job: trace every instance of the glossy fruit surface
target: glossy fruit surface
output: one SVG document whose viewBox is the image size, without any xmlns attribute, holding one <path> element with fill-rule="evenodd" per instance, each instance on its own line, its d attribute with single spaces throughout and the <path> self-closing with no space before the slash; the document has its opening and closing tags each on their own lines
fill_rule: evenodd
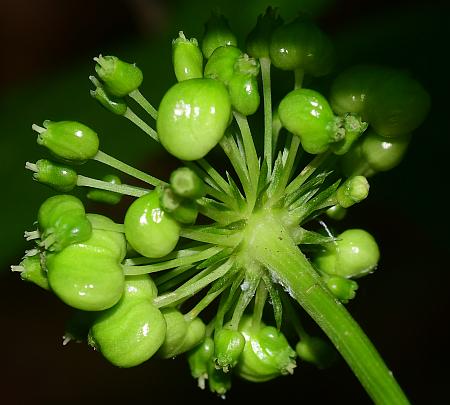
<svg viewBox="0 0 450 405">
<path fill-rule="evenodd" d="M 218 81 L 204 78 L 187 80 L 174 85 L 164 96 L 160 105 L 157 122 L 157 128 L 159 139 L 168 152 L 182 160 L 196 160 L 205 156 L 221 139 L 228 125 L 231 112 L 231 105 L 228 93 L 224 85 Z"/>
<path fill-rule="evenodd" d="M 336 140 L 336 136 L 335 117 L 326 99 L 319 93 L 313 90 L 303 88 L 294 90 L 287 94 L 281 101 L 278 109 L 279 117 L 284 127 L 293 134 L 300 137 L 301 143 L 306 152 L 313 154 L 322 153 L 328 148 L 330 143 Z"/>
<path fill-rule="evenodd" d="M 174 249 L 178 241 L 180 229 L 179 224 L 168 214 L 161 208 L 159 200 L 159 190 L 155 189 L 149 193 L 137 199 L 131 204 L 126 213 L 124 222 L 126 239 L 137 252 L 144 256 L 152 258 L 158 258 L 166 255 Z"/>
</svg>

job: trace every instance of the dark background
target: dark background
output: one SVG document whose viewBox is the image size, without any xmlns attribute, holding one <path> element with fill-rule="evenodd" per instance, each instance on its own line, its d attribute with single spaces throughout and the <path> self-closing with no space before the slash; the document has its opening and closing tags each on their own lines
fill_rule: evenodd
<svg viewBox="0 0 450 405">
<path fill-rule="evenodd" d="M 37 160 L 43 151 L 35 144 L 30 124 L 48 119 L 72 119 L 84 122 L 99 131 L 103 150 L 163 177 L 175 163 L 127 122 L 102 110 L 88 95 L 90 84 L 86 77 L 93 72 L 92 57 L 98 54 L 116 54 L 126 60 L 137 62 L 144 72 L 143 92 L 155 105 L 175 79 L 171 69 L 170 42 L 182 28 L 189 37 L 201 37 L 204 23 L 211 9 L 218 6 L 229 18 L 242 43 L 246 32 L 253 27 L 256 16 L 269 4 L 280 5 L 280 14 L 287 19 L 302 7 L 315 16 L 323 29 L 333 37 L 339 53 L 338 70 L 355 63 L 376 62 L 409 69 L 432 95 L 432 109 L 425 123 L 415 132 L 408 155 L 398 168 L 372 178 L 370 198 L 354 209 L 342 227 L 362 227 L 371 231 L 380 243 L 382 259 L 376 273 L 361 281 L 357 297 L 348 307 L 379 350 L 413 403 L 442 404 L 449 402 L 447 390 L 449 285 L 448 244 L 448 200 L 444 194 L 448 189 L 448 72 L 449 8 L 444 1 L 334 1 L 328 0 L 282 1 L 148 1 L 142 0 L 61 2 L 56 0 L 1 0 L 0 5 L 0 152 L 1 215 L 0 250 L 1 359 L 0 402 L 5 404 L 98 403 L 166 401 L 219 402 L 213 395 L 197 388 L 183 359 L 164 361 L 154 359 L 132 370 L 116 369 L 84 345 L 61 346 L 61 336 L 68 309 L 52 295 L 20 280 L 19 276 L 8 271 L 10 264 L 17 264 L 26 246 L 22 239 L 22 230 L 31 228 L 40 202 L 53 192 L 33 182 L 23 168 L 25 160 Z M 294 375 L 263 384 L 254 384 L 235 380 L 227 400 L 233 402 L 251 398 L 254 402 L 285 401 L 303 403 L 371 403 L 345 364 L 341 363 L 326 371 L 319 371 L 306 364 L 300 364 Z M 104 174 L 101 167 L 88 164 L 86 170 L 94 176 Z M 120 210 L 112 213 L 120 222 L 124 212 Z"/>
</svg>

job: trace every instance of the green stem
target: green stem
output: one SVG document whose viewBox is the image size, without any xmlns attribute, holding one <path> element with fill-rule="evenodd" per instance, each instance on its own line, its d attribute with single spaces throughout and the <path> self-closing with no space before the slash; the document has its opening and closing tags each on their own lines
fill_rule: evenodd
<svg viewBox="0 0 450 405">
<path fill-rule="evenodd" d="M 252 203 L 256 202 L 256 194 L 258 182 L 259 174 L 259 166 L 258 159 L 255 147 L 249 126 L 247 118 L 238 112 L 234 112 L 233 114 L 241 132 L 248 168 L 250 180 L 253 187 L 253 191 L 252 195 L 248 196 L 249 206 L 251 210 L 253 207 Z"/>
<path fill-rule="evenodd" d="M 123 265 L 124 275 L 139 275 L 143 274 L 152 273 L 177 267 L 195 263 L 206 259 L 216 254 L 222 249 L 215 246 L 200 252 L 186 256 L 181 257 L 169 260 L 163 262 L 146 265 L 137 266 L 131 265 Z"/>
<path fill-rule="evenodd" d="M 262 212 L 255 215 L 255 219 L 249 227 L 251 231 L 251 238 L 248 248 L 249 254 L 256 260 L 269 269 L 273 279 L 277 280 L 292 297 L 300 304 L 325 332 L 344 358 L 375 403 L 388 405 L 409 403 L 407 399 L 388 368 L 366 335 L 340 302 L 336 300 L 324 285 L 320 277 L 303 254 L 295 245 L 288 233 L 282 226 L 279 218 L 269 212 Z"/>
<path fill-rule="evenodd" d="M 271 63 L 269 58 L 261 58 L 260 60 L 262 79 L 263 89 L 264 111 L 264 157 L 267 163 L 268 169 L 268 177 L 270 176 L 272 168 L 272 153 L 273 149 L 272 144 L 273 139 L 272 134 L 272 111 L 271 88 L 271 82 L 270 71 Z"/>
<path fill-rule="evenodd" d="M 77 186 L 96 188 L 97 189 L 111 191 L 118 193 L 135 197 L 140 197 L 148 193 L 150 190 L 128 185 L 124 184 L 114 184 L 80 175 L 78 175 L 77 180 Z"/>
<path fill-rule="evenodd" d="M 138 89 L 137 89 L 128 94 L 129 98 L 130 97 L 138 103 L 152 118 L 156 120 L 158 115 L 158 113 L 156 109 L 151 104 L 142 94 Z"/>
<path fill-rule="evenodd" d="M 225 134 L 221 141 L 220 140 L 220 145 L 227 156 L 235 171 L 241 183 L 245 193 L 247 196 L 251 194 L 251 186 L 247 167 L 246 166 L 245 158 L 241 155 L 234 139 L 231 135 Z"/>
<path fill-rule="evenodd" d="M 304 75 L 304 70 L 302 69 L 296 69 L 294 72 L 295 83 L 294 84 L 294 88 L 297 89 L 301 88 L 303 83 Z"/>
<path fill-rule="evenodd" d="M 239 243 L 242 238 L 242 234 L 231 231 L 221 234 L 216 233 L 205 230 L 198 226 L 193 226 L 189 227 L 183 227 L 180 232 L 180 236 L 186 238 L 200 242 L 230 247 L 235 247 Z"/>
<path fill-rule="evenodd" d="M 330 155 L 330 150 L 321 154 L 315 156 L 315 158 L 306 166 L 304 168 L 298 176 L 286 187 L 285 194 L 287 195 L 293 192 L 299 188 L 314 172 Z"/>
<path fill-rule="evenodd" d="M 156 131 L 147 124 L 140 118 L 128 107 L 124 115 L 123 116 L 125 117 L 147 134 L 153 139 L 159 143 L 159 139 Z"/>
<path fill-rule="evenodd" d="M 107 165 L 128 175 L 142 181 L 155 187 L 162 184 L 167 186 L 167 183 L 160 180 L 125 163 L 99 150 L 92 160 L 100 162 Z"/>
<path fill-rule="evenodd" d="M 292 175 L 292 173 L 298 150 L 300 146 L 300 137 L 293 135 L 291 141 L 286 162 L 283 168 L 283 172 L 275 190 L 274 189 L 273 195 L 269 198 L 273 202 L 277 201 L 283 193 Z"/>
<path fill-rule="evenodd" d="M 211 283 L 223 276 L 228 272 L 233 265 L 234 261 L 230 259 L 207 275 L 199 280 L 193 283 L 189 283 L 180 287 L 174 291 L 157 297 L 153 300 L 153 304 L 158 307 L 166 306 L 178 301 L 184 298 L 191 297 Z"/>
</svg>

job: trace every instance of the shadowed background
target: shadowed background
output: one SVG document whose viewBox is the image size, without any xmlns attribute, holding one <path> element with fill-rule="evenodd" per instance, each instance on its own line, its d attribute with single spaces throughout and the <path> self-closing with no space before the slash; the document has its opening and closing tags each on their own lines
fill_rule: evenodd
<svg viewBox="0 0 450 405">
<path fill-rule="evenodd" d="M 190 37 L 202 38 L 203 25 L 211 10 L 217 7 L 227 16 L 242 45 L 246 34 L 254 25 L 257 16 L 270 4 L 280 6 L 280 14 L 287 20 L 302 8 L 314 15 L 323 30 L 332 36 L 340 56 L 336 71 L 356 63 L 375 62 L 409 69 L 432 95 L 432 109 L 426 121 L 415 133 L 406 158 L 398 168 L 372 178 L 370 199 L 352 209 L 348 219 L 340 227 L 363 227 L 373 233 L 380 245 L 382 256 L 378 271 L 360 282 L 357 298 L 348 307 L 377 347 L 413 403 L 446 404 L 445 357 L 448 351 L 448 326 L 449 295 L 447 202 L 439 194 L 448 187 L 446 153 L 448 149 L 448 65 L 449 11 L 444 2 L 386 1 L 279 0 L 275 1 L 172 1 L 142 0 L 61 2 L 54 0 L 3 0 L 0 4 L 0 93 L 0 183 L 2 188 L 0 241 L 1 329 L 0 346 L 3 374 L 0 378 L 0 402 L 5 404 L 92 403 L 136 402 L 162 400 L 172 403 L 181 400 L 214 403 L 222 400 L 198 389 L 183 358 L 166 361 L 154 359 L 134 369 L 122 370 L 113 367 L 86 346 L 73 344 L 62 348 L 61 338 L 68 309 L 52 295 L 20 280 L 19 275 L 9 273 L 9 265 L 18 263 L 26 247 L 22 237 L 23 230 L 31 229 L 39 204 L 53 191 L 33 182 L 23 167 L 26 160 L 35 161 L 46 154 L 35 144 L 31 124 L 46 120 L 79 120 L 99 132 L 102 150 L 163 178 L 178 164 L 129 122 L 105 111 L 90 98 L 88 75 L 94 73 L 92 57 L 100 54 L 114 54 L 141 67 L 144 73 L 143 93 L 157 106 L 162 94 L 176 81 L 171 66 L 171 41 L 181 29 Z M 227 401 L 236 402 L 248 397 L 255 401 L 286 400 L 304 403 L 371 403 L 345 364 L 341 362 L 329 370 L 320 371 L 301 363 L 293 376 L 280 378 L 266 384 L 254 384 L 235 380 Z M 104 167 L 89 163 L 80 171 L 96 177 L 106 174 Z M 109 212 L 118 222 L 122 221 L 126 203 Z M 278 95 L 290 88 L 291 82 L 284 80 L 273 90 Z M 309 84 L 327 94 L 330 79 L 324 79 L 319 87 L 314 81 Z M 98 207 L 90 203 L 88 210 L 95 211 Z"/>
</svg>

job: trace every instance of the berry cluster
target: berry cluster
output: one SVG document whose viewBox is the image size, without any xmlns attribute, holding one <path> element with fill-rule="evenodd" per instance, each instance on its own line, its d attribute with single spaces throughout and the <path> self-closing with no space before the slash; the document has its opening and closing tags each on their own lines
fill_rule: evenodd
<svg viewBox="0 0 450 405">
<path fill-rule="evenodd" d="M 173 42 L 173 66 L 178 82 L 167 91 L 156 110 L 139 91 L 144 76 L 139 68 L 114 56 L 95 57 L 97 77 L 89 77 L 95 88 L 90 95 L 111 112 L 128 119 L 183 163 L 165 182 L 100 151 L 98 133 L 76 121 L 43 122 L 43 126 L 33 125 L 39 144 L 47 148 L 56 160 L 42 159 L 26 165 L 36 180 L 62 193 L 44 200 L 37 215 L 37 229 L 24 233 L 33 246 L 15 271 L 20 271 L 22 278 L 50 291 L 75 310 L 68 323 L 64 341 L 86 341 L 117 367 L 135 367 L 155 355 L 168 359 L 186 352 L 191 371 L 201 385 L 223 396 L 230 387 L 232 374 L 257 383 L 292 373 L 299 359 L 323 368 L 335 362 L 338 349 L 374 400 L 379 403 L 404 403 L 408 402 L 375 349 L 343 305 L 356 296 L 357 279 L 374 271 L 380 255 L 376 240 L 364 229 L 349 229 L 335 235 L 322 219 L 341 220 L 349 208 L 369 196 L 368 177 L 396 166 L 404 155 L 412 131 L 420 125 L 429 110 L 429 97 L 420 84 L 404 72 L 381 66 L 356 66 L 336 76 L 328 99 L 315 90 L 301 87 L 304 76 L 322 77 L 333 70 L 334 51 L 331 40 L 303 14 L 285 24 L 274 9 L 269 8 L 247 37 L 244 54 L 224 17 L 214 14 L 207 24 L 201 47 L 196 39 L 187 39 L 182 31 Z M 76 187 L 89 187 L 87 198 L 108 204 L 118 204 L 123 194 L 137 198 L 127 208 L 122 225 L 101 214 L 86 213 L 82 201 L 67 193 Z M 107 174 L 101 181 L 77 173 L 78 168 L 90 158 L 143 182 L 141 187 L 124 184 L 116 174 Z M 271 67 L 294 72 L 294 88 L 272 107 Z M 231 164 L 231 172 L 220 173 L 205 158 L 212 149 L 221 149 Z M 331 341 L 309 334 L 301 323 L 305 312 L 313 317 Z M 247 117 L 257 118 L 261 100 L 264 119 L 264 134 L 253 132 Z M 156 131 L 130 108 L 133 101 L 156 122 Z"/>
</svg>

